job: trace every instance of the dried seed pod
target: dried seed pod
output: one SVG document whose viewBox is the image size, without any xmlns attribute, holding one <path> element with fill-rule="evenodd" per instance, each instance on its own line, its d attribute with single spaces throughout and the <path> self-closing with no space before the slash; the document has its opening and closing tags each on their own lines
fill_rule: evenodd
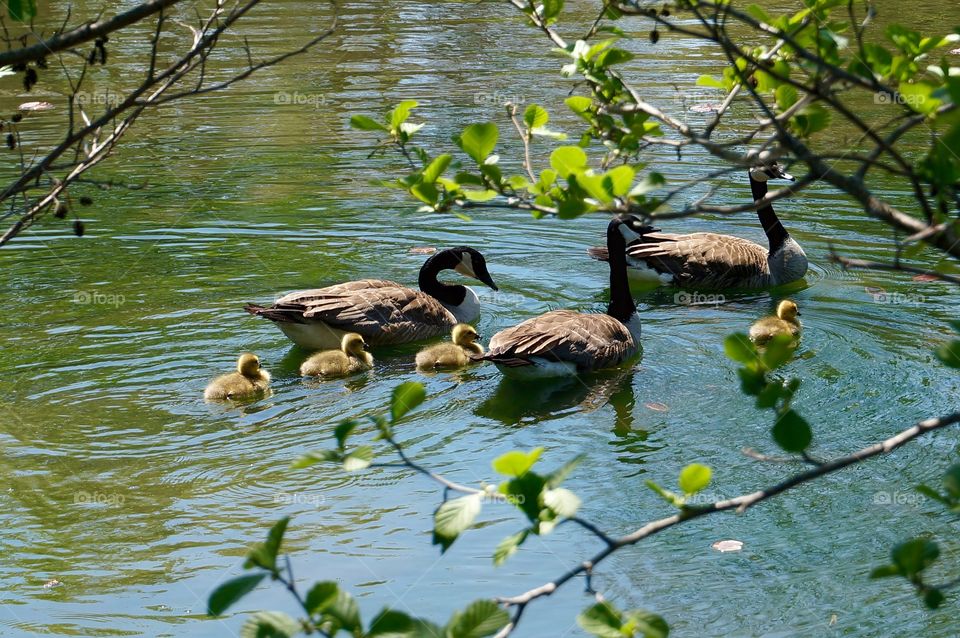
<svg viewBox="0 0 960 638">
<path fill-rule="evenodd" d="M 85 227 L 82 221 L 76 218 L 73 223 L 73 231 L 76 236 L 81 237 L 83 236 L 85 231 Z"/>
<path fill-rule="evenodd" d="M 658 31 L 659 30 L 653 29 L 649 34 L 649 38 L 651 42 L 651 43 L 655 44 L 659 41 L 660 35 Z"/>
<path fill-rule="evenodd" d="M 64 219 L 69 212 L 69 208 L 66 204 L 62 202 L 58 202 L 54 212 L 54 216 L 59 219 Z"/>
<path fill-rule="evenodd" d="M 97 51 L 96 46 L 95 48 L 91 50 L 89 54 L 87 59 L 87 63 L 91 65 L 95 64 L 97 57 Z"/>
<path fill-rule="evenodd" d="M 93 201 L 90 197 L 86 196 L 81 196 L 79 199 L 80 204 L 84 206 L 88 206 L 92 204 L 94 202 Z"/>
<path fill-rule="evenodd" d="M 11 118 L 12 122 L 16 123 L 20 122 L 23 118 L 22 114 L 20 113 L 15 113 Z"/>
<path fill-rule="evenodd" d="M 37 67 L 41 69 L 46 70 L 48 67 L 47 63 L 45 58 L 42 57 L 38 59 L 37 58 L 36 63 Z"/>
<path fill-rule="evenodd" d="M 664 17 L 668 17 L 671 15 L 670 10 L 666 7 L 665 7 L 661 9 L 660 15 Z"/>
<path fill-rule="evenodd" d="M 17 144 L 15 136 L 11 133 L 8 133 L 6 137 L 6 143 L 9 149 L 14 150 Z"/>
</svg>

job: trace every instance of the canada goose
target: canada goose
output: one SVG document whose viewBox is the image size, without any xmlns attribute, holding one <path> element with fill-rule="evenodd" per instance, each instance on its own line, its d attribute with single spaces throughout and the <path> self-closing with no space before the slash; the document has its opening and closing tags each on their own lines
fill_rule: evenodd
<svg viewBox="0 0 960 638">
<path fill-rule="evenodd" d="M 736 287 L 741 288 L 768 288 L 798 280 L 806 274 L 808 263 L 804 251 L 785 229 L 771 205 L 767 204 L 756 211 L 768 240 L 768 247 L 734 236 L 702 232 L 681 235 L 660 232 L 657 228 L 632 223 L 640 239 L 629 244 L 626 251 L 630 277 L 639 281 L 688 287 L 697 286 L 712 288 Z M 760 200 L 768 193 L 767 181 L 772 178 L 795 180 L 778 164 L 753 167 L 748 173 L 754 202 Z M 596 259 L 607 260 L 608 253 L 605 247 L 594 247 L 587 252 Z"/>
<path fill-rule="evenodd" d="M 237 371 L 217 377 L 209 383 L 204 392 L 204 398 L 208 400 L 241 399 L 250 398 L 263 393 L 269 388 L 270 376 L 268 372 L 260 367 L 260 361 L 256 355 L 249 353 L 244 353 L 238 358 Z"/>
<path fill-rule="evenodd" d="M 300 367 L 301 376 L 341 377 L 372 368 L 373 362 L 373 356 L 367 351 L 367 346 L 362 336 L 356 333 L 348 333 L 343 336 L 340 349 L 323 351 L 310 356 Z"/>
<path fill-rule="evenodd" d="M 587 314 L 569 310 L 553 311 L 528 320 L 495 334 L 489 343 L 489 352 L 479 359 L 493 361 L 502 373 L 510 377 L 529 379 L 563 376 L 616 366 L 636 355 L 639 351 L 640 323 L 628 284 L 625 248 L 628 242 L 638 238 L 630 226 L 631 217 L 617 217 L 610 222 L 607 229 L 607 246 L 610 256 L 610 301 L 606 314 Z"/>
<path fill-rule="evenodd" d="M 760 319 L 751 326 L 749 333 L 750 339 L 756 343 L 761 345 L 766 343 L 776 336 L 783 334 L 789 334 L 795 337 L 799 336 L 801 329 L 801 325 L 798 318 L 800 314 L 796 303 L 788 298 L 778 303 L 776 316 L 768 316 Z"/>
<path fill-rule="evenodd" d="M 459 368 L 468 365 L 471 361 L 471 355 L 478 356 L 484 354 L 484 348 L 476 341 L 480 336 L 472 325 L 460 323 L 452 329 L 452 342 L 435 345 L 425 348 L 418 353 L 415 360 L 417 367 L 422 370 L 429 370 L 439 368 Z"/>
<path fill-rule="evenodd" d="M 357 332 L 371 345 L 401 344 L 435 337 L 448 332 L 458 323 L 470 323 L 476 320 L 480 313 L 479 297 L 467 286 L 442 284 L 437 278 L 439 272 L 449 269 L 482 282 L 494 290 L 499 290 L 488 272 L 485 260 L 481 253 L 470 247 L 458 247 L 439 251 L 427 259 L 419 273 L 419 291 L 386 280 L 370 279 L 348 282 L 323 288 L 289 293 L 268 308 L 250 303 L 244 307 L 248 313 L 270 319 L 296 344 L 310 350 L 339 349 L 344 333 Z"/>
</svg>

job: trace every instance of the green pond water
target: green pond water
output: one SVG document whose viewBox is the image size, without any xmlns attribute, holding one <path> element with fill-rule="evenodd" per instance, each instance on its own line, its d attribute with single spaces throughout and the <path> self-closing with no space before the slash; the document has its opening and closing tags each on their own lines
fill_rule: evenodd
<svg viewBox="0 0 960 638">
<path fill-rule="evenodd" d="M 385 277 L 414 285 L 423 257 L 411 249 L 468 244 L 484 252 L 501 292 L 475 287 L 485 307 L 478 326 L 484 336 L 551 308 L 602 309 L 608 270 L 584 255 L 602 237 L 604 218 L 535 221 L 523 212 L 477 211 L 472 222 L 415 212 L 411 201 L 367 183 L 385 170 L 396 176 L 404 165 L 395 157 L 370 158 L 371 138 L 349 130 L 349 114 L 382 112 L 401 99 L 419 99 L 424 143 L 440 149 L 467 122 L 493 119 L 500 124 L 503 162 L 516 166 L 517 148 L 498 102 L 541 103 L 553 112 L 555 128 L 575 130 L 561 102 L 572 88 L 543 39 L 510 8 L 493 2 L 343 2 L 340 32 L 318 49 L 233 88 L 148 114 L 96 176 L 150 185 L 146 190 L 85 190 L 96 202 L 81 212 L 89 230 L 79 240 L 62 221 L 46 220 L 0 252 L 0 635 L 235 636 L 248 612 L 266 608 L 296 612 L 281 587 L 262 587 L 220 620 L 205 617 L 206 597 L 220 582 L 241 574 L 244 553 L 277 518 L 292 515 L 286 543 L 300 584 L 334 578 L 356 595 L 366 619 L 386 605 L 441 621 L 476 598 L 515 594 L 548 581 L 599 549 L 597 540 L 570 526 L 531 540 L 500 569 L 490 560 L 496 544 L 523 524 L 508 505 L 486 506 L 479 525 L 443 555 L 429 543 L 433 511 L 442 496 L 436 485 L 406 470 L 376 469 L 347 476 L 323 466 L 293 471 L 289 462 L 303 452 L 329 446 L 339 418 L 382 411 L 395 384 L 423 380 L 430 397 L 397 433 L 415 459 L 459 482 L 496 481 L 489 461 L 505 451 L 543 446 L 545 470 L 583 452 L 587 460 L 566 483 L 583 498 L 582 515 L 616 535 L 671 512 L 643 483 L 649 478 L 672 487 L 680 467 L 696 460 L 716 469 L 707 498 L 730 497 L 774 483 L 797 467 L 758 462 L 740 453 L 745 446 L 773 453 L 769 418 L 742 396 L 721 340 L 772 309 L 779 297 L 770 293 L 728 294 L 722 304 L 678 305 L 673 289 L 636 294 L 644 325 L 643 357 L 634 370 L 530 390 L 505 382 L 492 366 L 425 377 L 412 370 L 413 346 L 379 351 L 375 371 L 327 384 L 301 380 L 296 370 L 304 356 L 272 325 L 242 312 L 244 302 L 269 302 L 287 291 L 365 277 Z M 927 612 L 904 582 L 866 578 L 894 543 L 926 530 L 942 541 L 945 565 L 960 566 L 956 518 L 912 495 L 912 485 L 935 481 L 956 455 L 957 432 L 944 431 L 739 515 L 714 515 L 651 538 L 610 558 L 593 583 L 622 608 L 642 607 L 664 615 L 676 636 L 954 636 L 960 634 L 956 603 Z M 813 263 L 805 282 L 789 292 L 800 304 L 806 328 L 799 355 L 785 370 L 804 379 L 795 407 L 814 424 L 817 455 L 838 455 L 882 439 L 918 420 L 957 409 L 960 378 L 932 357 L 960 303 L 956 287 L 895 274 L 843 272 L 826 262 L 830 244 L 865 258 L 889 256 L 890 233 L 823 184 L 777 208 Z M 705 46 L 666 36 L 654 47 L 641 38 L 630 74 L 649 96 L 697 120 L 690 107 L 717 97 L 692 85 L 698 75 L 720 69 L 720 56 Z M 291 0 L 253 13 L 244 31 L 261 55 L 293 46 L 328 23 L 324 4 Z M 203 403 L 202 387 L 246 349 L 257 352 L 274 376 L 274 395 L 243 407 Z M 527 609 L 517 637 L 581 636 L 574 617 L 591 602 L 580 579 Z M 148 29 L 112 37 L 111 64 L 93 75 L 97 92 L 133 85 Z M 60 109 L 30 117 L 25 147 L 51 139 L 63 117 L 63 97 L 44 84 L 24 95 L 14 79 L 0 85 L 0 110 L 32 98 L 53 101 Z M 928 29 L 960 24 L 960 7 L 924 0 L 905 10 L 893 0 L 880 3 L 881 15 Z M 670 180 L 694 180 L 720 165 L 694 151 L 651 158 Z M 705 229 L 762 239 L 755 215 L 670 221 L 670 230 Z M 211 70 L 223 74 L 246 64 L 239 40 L 227 38 Z M 750 196 L 745 174 L 722 185 L 717 201 L 737 205 Z M 910 196 L 897 184 L 875 183 L 878 192 L 908 207 Z M 743 552 L 722 555 L 709 547 L 723 538 L 744 541 Z M 567 21 L 588 24 L 595 7 L 578 3 Z M 886 118 L 888 107 L 864 104 L 864 118 Z M 57 24 L 64 8 L 41 5 L 41 13 Z M 930 251 L 914 257 L 924 266 L 945 265 Z M 622 24 L 643 34 L 650 26 L 638 20 Z M 94 3 L 80 2 L 73 11 L 88 16 Z M 752 116 L 742 104 L 733 119 Z M 895 303 L 877 302 L 877 288 Z"/>
</svg>

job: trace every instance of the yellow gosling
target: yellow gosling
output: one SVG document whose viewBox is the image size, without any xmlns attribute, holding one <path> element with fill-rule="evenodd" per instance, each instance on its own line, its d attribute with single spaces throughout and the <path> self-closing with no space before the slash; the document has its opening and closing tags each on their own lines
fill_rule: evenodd
<svg viewBox="0 0 960 638">
<path fill-rule="evenodd" d="M 238 358 L 237 371 L 217 377 L 205 389 L 204 398 L 208 400 L 246 399 L 260 395 L 266 392 L 269 386 L 270 376 L 268 372 L 261 368 L 259 359 L 255 354 L 245 353 Z"/>
<path fill-rule="evenodd" d="M 317 353 L 308 358 L 301 366 L 300 370 L 301 376 L 318 376 L 326 378 L 342 377 L 372 368 L 373 364 L 373 357 L 367 350 L 367 345 L 362 336 L 356 333 L 347 333 L 342 338 L 340 350 L 330 350 Z"/>
<path fill-rule="evenodd" d="M 484 354 L 484 349 L 477 341 L 480 337 L 473 326 L 461 323 L 454 327 L 452 333 L 452 342 L 440 344 L 425 348 L 417 354 L 416 359 L 417 368 L 423 370 L 432 370 L 440 368 L 453 369 L 466 366 L 472 362 L 471 355 L 478 356 Z"/>
<path fill-rule="evenodd" d="M 760 319 L 753 324 L 749 333 L 751 340 L 760 345 L 767 343 L 775 336 L 783 334 L 788 334 L 798 338 L 801 332 L 801 326 L 799 318 L 800 313 L 796 304 L 793 300 L 785 299 L 778 304 L 776 316 L 768 316 Z"/>
</svg>

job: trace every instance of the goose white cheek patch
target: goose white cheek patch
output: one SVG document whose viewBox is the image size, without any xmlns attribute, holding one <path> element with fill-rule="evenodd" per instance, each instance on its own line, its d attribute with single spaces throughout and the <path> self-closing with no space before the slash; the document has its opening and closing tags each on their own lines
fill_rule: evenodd
<svg viewBox="0 0 960 638">
<path fill-rule="evenodd" d="M 473 265 L 472 255 L 469 253 L 463 253 L 460 263 L 455 268 L 456 271 L 466 276 L 473 278 L 477 278 Z"/>
</svg>

